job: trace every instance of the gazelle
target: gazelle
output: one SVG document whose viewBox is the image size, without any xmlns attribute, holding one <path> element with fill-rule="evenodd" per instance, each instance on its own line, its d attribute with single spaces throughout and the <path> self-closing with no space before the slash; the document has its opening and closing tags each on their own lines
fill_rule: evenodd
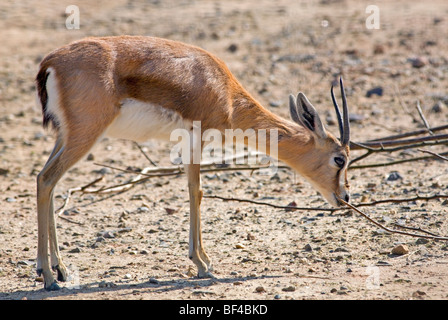
<svg viewBox="0 0 448 320">
<path fill-rule="evenodd" d="M 200 121 L 202 130 L 217 129 L 223 132 L 228 128 L 278 130 L 278 159 L 284 162 L 306 178 L 332 205 L 339 206 L 339 198 L 349 201 L 347 176 L 346 172 L 349 154 L 349 125 L 347 104 L 342 81 L 340 82 L 343 105 L 343 118 L 331 88 L 331 94 L 339 123 L 340 141 L 327 131 L 315 109 L 302 92 L 290 98 L 290 112 L 293 122 L 279 117 L 261 106 L 241 85 L 221 60 L 205 50 L 179 42 L 152 37 L 121 36 L 117 37 L 89 38 L 74 42 L 49 53 L 42 61 L 36 78 L 38 95 L 42 106 L 44 128 L 51 124 L 57 134 L 56 144 L 47 162 L 37 178 L 38 243 L 37 264 L 37 274 L 43 275 L 45 290 L 55 290 L 60 289 L 50 269 L 48 250 L 49 243 L 51 266 L 57 273 L 57 281 L 67 280 L 67 269 L 62 261 L 58 247 L 53 206 L 53 191 L 56 184 L 66 171 L 84 156 L 102 136 L 108 136 L 139 141 L 144 141 L 153 138 L 169 138 L 171 130 L 182 128 L 193 132 L 192 121 Z M 200 204 L 202 197 L 200 179 L 200 164 L 192 163 L 184 165 L 188 181 L 190 208 L 190 224 L 189 257 L 197 267 L 199 277 L 211 277 L 211 262 L 202 245 Z M 194 137 L 192 141 L 198 147 L 202 147 L 203 141 Z"/>
</svg>

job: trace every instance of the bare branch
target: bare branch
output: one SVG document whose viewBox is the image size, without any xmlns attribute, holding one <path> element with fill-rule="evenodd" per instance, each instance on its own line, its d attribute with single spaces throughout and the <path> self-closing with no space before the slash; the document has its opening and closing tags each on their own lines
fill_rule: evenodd
<svg viewBox="0 0 448 320">
<path fill-rule="evenodd" d="M 414 201 L 421 200 L 427 201 L 437 199 L 442 199 L 447 198 L 448 200 L 448 195 L 440 194 L 435 194 L 437 195 L 428 196 L 424 196 L 416 195 L 415 197 L 409 198 L 397 198 L 378 200 L 370 202 L 359 203 L 355 205 L 358 207 L 365 206 L 374 206 L 378 204 L 389 203 L 395 203 L 410 202 Z"/>
<path fill-rule="evenodd" d="M 403 138 L 425 134 L 428 132 L 426 129 L 421 129 L 419 130 L 418 130 L 406 133 L 390 136 L 385 137 L 372 140 L 369 140 L 369 142 L 377 142 L 387 140 L 395 140 Z M 440 126 L 431 128 L 431 131 L 434 133 L 440 131 L 442 131 L 448 129 L 448 125 L 444 125 Z"/>
<path fill-rule="evenodd" d="M 437 240 L 441 240 L 448 241 L 448 237 L 438 236 L 432 234 L 428 235 L 424 235 L 415 233 L 411 233 L 398 230 L 391 229 L 377 222 L 361 211 L 354 206 L 339 198 L 339 202 L 340 201 L 347 206 L 360 214 L 368 220 L 374 224 L 382 229 L 391 233 L 395 233 L 409 236 L 423 238 Z M 429 232 L 424 232 L 427 233 Z"/>
<path fill-rule="evenodd" d="M 277 205 L 265 202 L 258 201 L 247 199 L 235 198 L 233 197 L 229 198 L 215 195 L 205 196 L 204 194 L 203 198 L 219 199 L 225 201 L 233 201 L 251 203 L 259 205 L 263 205 L 279 209 L 284 209 L 293 211 L 297 210 L 314 211 L 330 211 L 332 212 L 336 210 L 332 208 L 310 207 L 305 207 L 285 206 Z"/>
<path fill-rule="evenodd" d="M 350 148 L 352 150 L 367 149 L 364 147 L 369 147 L 370 149 L 375 148 L 380 148 L 396 146 L 411 145 L 417 143 L 425 142 L 430 141 L 440 141 L 448 139 L 448 134 L 440 134 L 438 135 L 428 136 L 417 138 L 408 139 L 402 140 L 389 140 L 373 141 L 369 141 L 361 143 L 351 143 Z"/>
<path fill-rule="evenodd" d="M 417 105 L 416 107 L 421 119 L 422 119 L 423 123 L 427 130 L 430 135 L 431 135 L 435 134 L 431 131 L 428 121 L 426 119 L 420 106 L 420 102 L 421 101 L 417 100 Z"/>
<path fill-rule="evenodd" d="M 443 160 L 448 161 L 448 158 L 441 155 L 437 153 L 432 152 L 427 150 L 419 149 L 417 149 L 418 151 L 430 154 L 438 158 Z"/>
<path fill-rule="evenodd" d="M 149 158 L 149 157 L 146 153 L 137 142 L 134 142 L 134 143 L 140 151 L 149 162 L 155 167 L 157 167 L 157 164 Z"/>
<path fill-rule="evenodd" d="M 424 160 L 434 159 L 434 156 L 426 156 L 422 157 L 416 157 L 408 159 L 405 159 L 387 162 L 381 163 L 367 164 L 365 165 L 351 166 L 347 169 L 360 169 L 364 168 L 381 167 L 389 166 L 409 162 Z M 438 155 L 441 156 L 448 155 L 448 151 L 440 154 Z"/>
</svg>

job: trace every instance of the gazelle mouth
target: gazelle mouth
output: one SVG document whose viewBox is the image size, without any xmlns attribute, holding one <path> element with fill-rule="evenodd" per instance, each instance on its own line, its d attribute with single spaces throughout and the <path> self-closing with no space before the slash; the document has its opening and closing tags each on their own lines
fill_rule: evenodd
<svg viewBox="0 0 448 320">
<path fill-rule="evenodd" d="M 333 193 L 333 196 L 338 207 L 342 207 L 342 206 L 346 205 L 347 201 L 344 200 L 335 193 Z"/>
</svg>

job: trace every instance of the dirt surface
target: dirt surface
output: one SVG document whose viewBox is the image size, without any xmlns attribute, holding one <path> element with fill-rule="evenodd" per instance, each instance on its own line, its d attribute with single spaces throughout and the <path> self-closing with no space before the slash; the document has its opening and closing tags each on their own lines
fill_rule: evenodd
<svg viewBox="0 0 448 320">
<path fill-rule="evenodd" d="M 337 134 L 329 91 L 331 84 L 341 73 L 344 77 L 352 120 L 352 140 L 359 142 L 423 128 L 415 107 L 418 100 L 431 127 L 446 124 L 448 119 L 448 6 L 446 1 L 376 1 L 380 14 L 380 29 L 366 29 L 368 1 L 289 1 L 285 0 L 213 1 L 75 1 L 80 10 L 80 30 L 67 30 L 65 8 L 74 1 L 22 1 L 0 2 L 0 299 L 448 299 L 448 249 L 446 243 L 384 233 L 356 213 L 349 211 L 287 211 L 254 204 L 203 199 L 203 237 L 206 249 L 213 260 L 216 279 L 197 279 L 195 266 L 188 258 L 189 221 L 186 178 L 182 176 L 153 178 L 122 193 L 73 195 L 64 214 L 56 220 L 62 256 L 72 276 L 59 292 L 46 292 L 35 271 L 37 246 L 36 193 L 35 181 L 54 144 L 54 135 L 42 128 L 40 107 L 36 105 L 34 79 L 40 60 L 50 50 L 82 37 L 129 34 L 150 35 L 180 40 L 203 47 L 221 57 L 249 91 L 267 108 L 288 118 L 287 95 L 303 91 L 327 121 L 327 129 Z M 384 199 L 448 193 L 448 161 L 436 160 L 404 163 L 394 166 L 349 170 L 353 203 Z M 299 206 L 330 207 L 304 179 L 288 169 L 282 169 L 273 177 L 247 171 L 202 174 L 204 193 L 286 205 L 294 201 Z M 150 165 L 136 145 L 129 141 L 104 139 L 91 151 L 91 155 L 69 171 L 55 189 L 55 207 L 61 207 L 69 189 L 83 186 L 101 176 L 98 186 L 111 186 L 127 181 L 136 175 L 95 165 L 101 163 L 124 169 L 128 167 L 144 168 Z M 447 200 L 438 199 L 395 204 L 384 204 L 364 208 L 373 218 L 387 225 L 397 222 L 426 229 L 441 235 L 448 235 Z M 172 144 L 154 141 L 143 144 L 144 149 L 159 166 L 171 166 L 169 155 Z M 363 163 L 403 159 L 424 154 L 413 149 L 384 155 L 368 157 Z M 402 243 L 410 250 L 403 255 L 391 254 L 392 249 Z M 366 96 L 367 92 L 377 87 L 384 89 L 381 95 Z M 437 153 L 443 149 L 424 147 Z M 353 158 L 362 153 L 352 151 Z"/>
</svg>

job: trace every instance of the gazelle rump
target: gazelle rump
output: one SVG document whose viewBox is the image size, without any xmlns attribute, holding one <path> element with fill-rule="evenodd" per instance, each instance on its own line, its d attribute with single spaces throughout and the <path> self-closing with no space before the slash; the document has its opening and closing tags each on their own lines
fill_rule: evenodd
<svg viewBox="0 0 448 320">
<path fill-rule="evenodd" d="M 290 98 L 290 110 L 292 121 L 281 118 L 261 106 L 241 85 L 221 60 L 201 48 L 174 41 L 151 37 L 129 36 L 88 38 L 64 46 L 48 54 L 42 61 L 36 78 L 37 90 L 42 106 L 44 126 L 52 125 L 57 135 L 56 144 L 47 162 L 37 178 L 38 243 L 37 272 L 44 276 L 44 285 L 47 290 L 60 289 L 49 266 L 57 272 L 57 279 L 64 282 L 67 278 L 67 271 L 59 252 L 55 224 L 53 202 L 53 191 L 56 184 L 66 171 L 83 157 L 101 137 L 106 136 L 142 141 L 152 138 L 168 139 L 171 131 L 178 128 L 186 129 L 193 134 L 193 121 L 201 121 L 201 130 L 216 129 L 222 132 L 228 129 L 278 130 L 278 159 L 284 162 L 309 180 L 316 189 L 333 205 L 339 205 L 338 198 L 349 200 L 346 171 L 349 153 L 349 133 L 347 105 L 341 79 L 341 90 L 343 102 L 343 119 L 331 90 L 338 118 L 341 137 L 340 141 L 326 130 L 315 109 L 302 92 Z M 211 276 L 211 262 L 202 245 L 200 207 L 202 196 L 200 180 L 200 163 L 184 164 L 187 175 L 190 205 L 190 224 L 189 257 L 197 265 L 199 277 Z M 202 139 L 193 137 L 193 147 L 203 148 Z M 266 145 L 270 146 L 268 133 Z"/>
</svg>

